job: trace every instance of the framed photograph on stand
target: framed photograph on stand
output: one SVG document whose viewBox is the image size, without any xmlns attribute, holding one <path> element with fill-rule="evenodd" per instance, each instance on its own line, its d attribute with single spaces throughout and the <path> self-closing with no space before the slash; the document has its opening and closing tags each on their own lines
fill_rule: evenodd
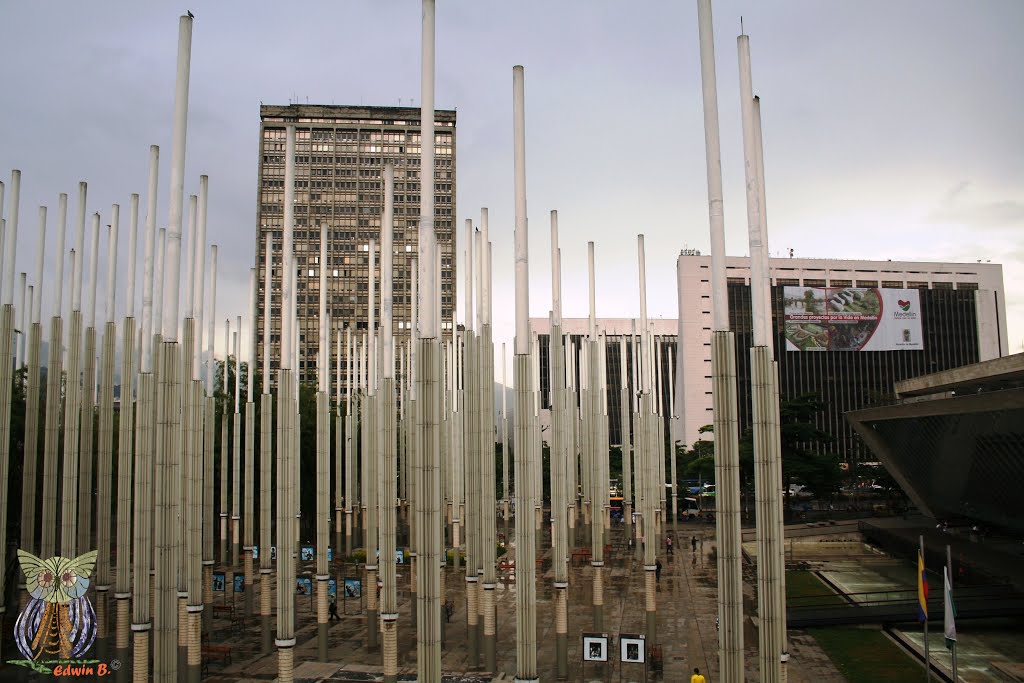
<svg viewBox="0 0 1024 683">
<path fill-rule="evenodd" d="M 586 662 L 599 662 L 603 663 L 608 661 L 608 638 L 607 634 L 585 634 L 583 636 L 583 660 Z"/>
</svg>

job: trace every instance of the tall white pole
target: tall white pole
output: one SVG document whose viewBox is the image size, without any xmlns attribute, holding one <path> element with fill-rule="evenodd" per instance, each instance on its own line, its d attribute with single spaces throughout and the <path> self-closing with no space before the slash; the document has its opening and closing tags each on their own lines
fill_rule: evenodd
<svg viewBox="0 0 1024 683">
<path fill-rule="evenodd" d="M 757 288 L 761 299 L 761 307 L 764 312 L 762 319 L 763 330 L 762 335 L 772 358 L 775 358 L 774 345 L 774 335 L 771 302 L 771 282 L 766 207 L 760 98 L 756 96 L 752 98 L 754 134 L 755 170 L 757 178 L 757 188 L 759 212 L 761 223 L 761 240 L 760 249 L 761 273 L 762 280 Z M 752 295 L 755 290 L 752 285 Z"/>
<path fill-rule="evenodd" d="M 37 496 L 39 439 L 40 353 L 42 333 L 40 317 L 46 230 L 47 207 L 41 205 L 38 209 L 37 248 L 35 268 L 33 275 L 35 285 L 27 286 L 27 304 L 22 304 L 22 338 L 26 340 L 27 347 L 25 397 L 25 426 L 22 513 L 22 524 L 21 547 L 31 552 L 38 551 L 35 540 L 37 526 L 35 513 Z"/>
<path fill-rule="evenodd" d="M 524 521 L 537 504 L 532 484 L 534 478 L 533 463 L 528 455 L 533 430 L 531 426 L 533 413 L 532 398 L 531 338 L 529 328 L 529 284 L 526 188 L 525 119 L 524 68 L 518 65 L 513 68 L 514 197 L 515 207 L 514 266 L 516 300 L 515 352 L 514 380 L 516 393 L 516 432 L 515 441 L 518 455 L 515 460 L 518 520 L 516 526 L 517 561 L 516 568 L 517 681 L 524 683 L 538 680 L 537 665 L 535 534 L 534 524 Z"/>
<path fill-rule="evenodd" d="M 16 329 L 18 334 L 18 338 L 15 356 L 15 368 L 19 369 L 24 365 L 26 334 L 27 330 L 26 325 L 30 318 L 26 314 L 27 272 L 20 272 L 18 279 L 18 293 L 16 298 L 18 304 L 15 310 L 17 317 Z"/>
<path fill-rule="evenodd" d="M 550 214 L 551 232 L 551 251 L 552 295 L 552 304 L 553 324 L 561 327 L 562 321 L 561 289 L 560 268 L 560 256 L 558 242 L 558 215 L 557 210 L 551 210 Z"/>
<path fill-rule="evenodd" d="M 384 204 L 381 232 L 380 291 L 381 307 L 381 398 L 376 407 L 381 442 L 378 447 L 381 470 L 380 507 L 380 539 L 382 592 L 380 609 L 384 662 L 384 680 L 389 683 L 397 680 L 398 667 L 396 558 L 396 526 L 395 503 L 397 497 L 396 396 L 394 377 L 393 312 L 392 291 L 394 191 L 394 167 L 389 162 L 384 169 Z"/>
<path fill-rule="evenodd" d="M 748 35 L 742 34 L 737 39 L 743 132 L 751 274 L 750 290 L 753 316 L 753 344 L 751 350 L 751 376 L 752 422 L 755 469 L 755 498 L 757 502 L 758 582 L 758 606 L 763 628 L 759 629 L 759 660 L 762 680 L 768 683 L 785 682 L 787 660 L 782 511 L 781 502 L 781 468 L 778 379 L 771 341 L 770 275 L 766 244 L 767 236 L 763 212 L 764 203 L 762 169 L 756 102 L 753 95 Z"/>
<path fill-rule="evenodd" d="M 10 172 L 10 207 L 8 211 L 8 224 L 3 233 L 3 255 L 0 259 L 0 302 L 14 306 L 14 272 L 15 264 L 14 253 L 17 248 L 17 222 L 18 206 L 22 192 L 22 173 L 16 169 Z M 0 183 L 0 216 L 3 216 L 3 183 Z"/>
<path fill-rule="evenodd" d="M 97 592 L 95 598 L 97 629 L 97 652 L 105 656 L 108 651 L 108 597 L 110 586 L 110 554 L 111 476 L 113 468 L 113 407 L 114 361 L 116 346 L 115 306 L 119 219 L 119 206 L 114 203 L 108 228 L 108 244 L 106 264 L 107 276 L 99 384 L 99 409 L 96 476 L 96 546 L 99 552 L 95 575 Z M 130 386 L 131 378 L 124 380 L 123 385 Z M 124 395 L 130 397 L 130 389 Z M 130 398 L 124 402 L 130 406 Z"/>
<path fill-rule="evenodd" d="M 758 175 L 752 86 L 748 36 L 744 34 L 737 37 L 739 57 L 740 95 L 742 118 L 744 160 L 750 257 L 751 287 L 751 305 L 753 316 L 753 325 L 752 329 L 754 346 L 766 346 L 766 316 L 771 314 L 764 310 L 764 299 L 761 294 L 761 288 L 765 281 L 767 264 L 763 259 L 762 245 L 764 240 L 760 209 L 761 205 L 758 187 Z"/>
<path fill-rule="evenodd" d="M 16 264 L 17 234 L 19 217 L 21 170 L 13 170 L 11 177 L 11 199 L 9 209 L 7 227 L 4 236 L 2 298 L 3 305 L 14 305 L 14 287 Z M 0 204 L 0 213 L 3 208 Z"/>
<path fill-rule="evenodd" d="M 253 562 L 253 547 L 255 543 L 255 476 L 256 460 L 255 456 L 256 410 L 254 401 L 255 367 L 257 346 L 256 324 L 258 316 L 258 270 L 250 267 L 249 288 L 248 343 L 246 350 L 247 370 L 246 393 L 247 398 L 244 416 L 245 431 L 244 444 L 244 479 L 243 506 L 245 518 L 243 529 L 244 613 L 247 618 L 253 616 L 253 593 L 254 589 Z"/>
<path fill-rule="evenodd" d="M 61 317 L 63 299 L 65 245 L 67 221 L 67 197 L 66 193 L 60 193 L 58 200 L 58 222 L 57 239 L 55 247 L 56 251 L 55 255 L 56 259 L 52 317 Z"/>
<path fill-rule="evenodd" d="M 41 523 L 41 557 L 49 557 L 56 553 L 58 503 L 57 499 L 58 489 L 60 422 L 61 407 L 59 401 L 46 402 L 43 484 L 43 499 Z M 62 306 L 64 281 L 64 261 L 67 220 L 67 194 L 61 193 L 58 198 L 58 216 L 53 308 L 51 316 L 46 394 L 52 396 L 58 395 L 61 389 L 61 377 L 64 368 L 62 347 L 64 338 L 63 331 Z M 0 199 L 3 193 L 0 187 Z"/>
<path fill-rule="evenodd" d="M 199 195 L 197 200 L 195 232 L 192 233 L 194 242 L 193 249 L 195 264 L 195 288 L 192 306 L 196 320 L 196 329 L 200 331 L 200 338 L 203 327 L 205 311 L 204 306 L 206 267 L 205 259 L 206 249 L 207 223 L 209 183 L 207 175 L 201 175 Z M 196 353 L 193 362 L 193 376 L 198 379 L 201 371 L 201 353 Z M 214 372 L 212 353 L 209 360 L 210 365 L 207 369 L 208 374 Z M 214 311 L 210 310 L 211 321 L 212 323 Z M 216 286 L 211 277 L 211 288 Z M 225 359 L 229 350 L 225 349 Z M 228 368 L 225 364 L 225 373 Z"/>
<path fill-rule="evenodd" d="M 41 301 L 43 289 L 45 242 L 47 214 L 47 207 L 40 205 L 38 215 L 38 225 L 37 234 L 38 244 L 34 276 L 34 292 L 30 302 L 31 312 L 29 324 L 41 322 Z M 59 287 L 59 281 L 54 285 Z"/>
<path fill-rule="evenodd" d="M 178 57 L 174 104 L 172 147 L 170 169 L 171 181 L 169 193 L 169 207 L 164 274 L 166 281 L 162 297 L 166 302 L 163 308 L 163 340 L 176 343 L 178 337 L 178 324 L 180 308 L 180 297 L 178 284 L 180 273 L 182 230 L 182 204 L 184 193 L 184 181 L 192 31 L 192 17 L 183 15 L 179 20 Z"/>
<path fill-rule="evenodd" d="M 441 365 L 439 287 L 437 266 L 438 254 L 434 230 L 435 26 L 435 0 L 423 0 L 421 43 L 421 140 L 420 177 L 421 181 L 417 265 L 420 290 L 418 300 L 419 314 L 417 338 L 420 347 L 416 361 L 424 369 L 416 372 L 420 386 L 416 391 L 419 408 L 419 433 L 420 485 L 416 489 L 420 532 L 417 536 L 419 562 L 417 576 L 417 672 L 420 683 L 439 683 L 441 679 L 441 574 L 439 554 L 443 544 L 440 508 L 442 497 L 440 482 L 441 458 L 439 438 L 440 433 Z"/>
<path fill-rule="evenodd" d="M 271 577 L 272 568 L 269 549 L 272 542 L 272 519 L 271 498 L 272 442 L 273 398 L 270 392 L 272 382 L 270 366 L 271 344 L 271 320 L 273 292 L 272 264 L 273 238 L 271 233 L 266 233 L 263 287 L 264 294 L 263 319 L 262 374 L 260 408 L 260 500 L 259 515 L 260 525 L 259 548 L 263 550 L 259 554 L 260 593 L 261 654 L 270 654 L 272 642 L 271 631 L 272 592 Z"/>
<path fill-rule="evenodd" d="M 292 274 L 295 269 L 293 263 L 293 236 L 295 195 L 294 190 L 294 164 L 296 132 L 294 126 L 286 126 L 286 158 L 283 217 L 284 225 L 282 244 L 282 290 L 281 317 L 282 323 L 280 349 L 281 367 L 291 369 L 292 351 L 292 319 L 291 315 L 294 292 L 292 290 Z"/>
<path fill-rule="evenodd" d="M 134 318 L 135 312 L 136 282 L 137 256 L 137 240 L 139 209 L 139 195 L 133 193 L 130 198 L 130 208 L 128 242 L 127 279 L 125 299 L 125 316 Z M 123 377 L 121 382 L 128 381 Z"/>
<path fill-rule="evenodd" d="M 514 271 L 516 299 L 515 306 L 516 321 L 515 334 L 515 355 L 528 355 L 530 346 L 529 324 L 528 247 L 528 234 L 526 198 L 525 153 L 524 70 L 522 66 L 515 66 L 513 70 L 514 183 L 515 221 L 515 233 L 514 240 L 515 260 Z"/>
<path fill-rule="evenodd" d="M 185 255 L 185 282 L 184 319 L 195 318 L 202 305 L 196 305 L 196 288 L 195 284 L 198 261 L 203 258 L 202 249 L 205 247 L 200 247 L 198 254 L 196 245 L 200 243 L 197 232 L 197 213 L 198 197 L 190 194 L 188 204 L 188 218 L 183 233 L 183 242 L 187 244 L 188 249 Z M 201 349 L 201 332 L 203 328 L 201 322 L 198 327 L 200 331 L 200 339 L 198 345 Z M 205 269 L 199 268 L 200 277 L 205 277 Z M 193 379 L 197 379 L 198 375 L 193 370 Z"/>
<path fill-rule="evenodd" d="M 9 216 L 11 220 L 5 236 L 6 243 L 3 262 L 3 306 L 0 310 L 0 494 L 4 499 L 0 513 L 0 528 L 6 532 L 7 516 L 6 494 L 8 489 L 9 468 L 12 377 L 12 345 L 14 322 L 14 279 L 17 219 L 20 189 L 20 171 L 14 170 L 12 174 L 12 198 Z M 6 536 L 3 545 L 0 549 L 0 567 L 6 567 Z M 0 577 L 0 596 L 5 594 L 5 573 L 4 577 Z M 3 188 L 0 184 L 0 215 L 2 215 Z"/>
<path fill-rule="evenodd" d="M 218 244 L 210 245 L 210 287 L 208 308 L 209 316 L 207 339 L 207 353 L 210 363 L 206 379 L 206 395 L 212 397 L 214 394 L 214 384 L 215 368 L 213 364 L 214 356 L 215 323 L 216 319 L 218 257 Z M 225 330 L 225 357 L 228 351 L 228 323 Z M 224 383 L 227 379 L 227 366 L 225 365 Z M 196 356 L 202 356 L 201 352 L 197 351 Z M 199 379 L 199 375 L 195 374 L 195 379 Z"/>
<path fill-rule="evenodd" d="M 435 195 L 433 190 L 434 178 L 434 145 L 435 113 L 434 109 L 435 49 L 435 0 L 424 0 L 422 17 L 421 90 L 421 113 L 420 218 L 418 232 L 418 261 L 420 290 L 422 294 L 419 309 L 421 338 L 430 339 L 440 338 L 440 311 L 436 310 L 434 293 L 438 287 L 435 277 L 435 254 L 437 250 L 436 237 L 434 230 L 434 215 Z"/>
<path fill-rule="evenodd" d="M 125 314 L 122 322 L 121 405 L 118 442 L 117 519 L 135 518 L 132 508 L 132 480 L 141 475 L 133 465 L 133 434 L 142 409 L 141 381 L 136 385 L 135 402 L 137 409 L 133 410 L 132 388 L 137 379 L 139 357 L 135 356 L 136 343 L 135 303 L 139 206 L 139 195 L 133 193 L 130 198 L 130 212 L 128 238 L 128 264 Z M 124 663 L 130 655 L 130 613 L 132 524 L 117 524 L 116 546 L 119 551 L 115 577 L 116 621 L 115 656 Z M 149 524 L 136 519 L 134 523 L 149 528 Z M 148 582 L 148 566 L 145 574 L 139 573 Z M 128 673 L 126 666 L 123 676 L 127 679 Z"/>
<path fill-rule="evenodd" d="M 93 214 L 89 261 L 89 281 L 84 319 L 87 329 L 96 327 L 96 308 L 100 230 L 100 214 Z M 86 391 L 95 392 L 94 388 L 86 387 Z"/>
<path fill-rule="evenodd" d="M 159 147 L 151 144 L 149 159 L 149 175 L 147 195 L 147 208 L 144 238 L 143 279 L 141 333 L 142 354 L 140 370 L 143 374 L 151 371 L 153 320 L 154 265 L 156 230 L 157 190 L 159 159 Z"/>
<path fill-rule="evenodd" d="M 108 232 L 107 269 L 105 312 L 104 322 L 113 323 L 115 314 L 117 259 L 117 253 L 119 226 L 119 206 L 115 203 L 112 208 L 111 221 Z"/>
<path fill-rule="evenodd" d="M 293 372 L 295 323 L 293 314 L 295 297 L 294 286 L 295 271 L 293 250 L 295 163 L 296 130 L 292 124 L 286 127 L 286 145 L 282 259 L 281 343 L 278 394 L 278 437 L 280 473 L 277 479 L 277 536 L 278 540 L 277 585 L 277 631 L 278 677 L 288 681 L 293 677 L 295 636 L 294 623 L 294 587 L 295 563 L 293 559 L 295 524 L 298 503 L 295 496 L 297 456 L 293 431 L 295 420 L 294 398 L 297 394 Z"/>
<path fill-rule="evenodd" d="M 262 394 L 268 394 L 271 383 L 270 357 L 271 353 L 271 308 L 273 286 L 272 279 L 272 264 L 273 246 L 272 237 L 268 234 L 266 240 L 264 267 L 264 300 L 263 323 L 263 341 L 262 378 Z"/>
<path fill-rule="evenodd" d="M 90 495 L 94 489 L 94 418 L 96 399 L 96 309 L 100 231 L 100 216 L 96 212 L 92 218 L 90 238 L 89 275 L 87 297 L 83 323 L 85 327 L 84 334 L 82 372 L 82 385 L 78 410 L 80 423 L 79 493 L 78 499 L 79 507 L 76 523 L 78 540 L 76 548 L 82 549 L 91 544 L 93 521 L 93 507 Z"/>
<path fill-rule="evenodd" d="M 177 342 L 179 333 L 182 218 L 191 51 L 192 17 L 183 15 L 179 20 L 179 33 L 173 121 L 168 220 L 165 236 L 162 290 L 157 298 L 162 314 L 161 328 L 164 347 L 161 352 L 160 395 L 157 400 L 158 442 L 154 482 L 171 480 L 171 486 L 156 486 L 156 534 L 155 538 L 156 598 L 154 640 L 154 683 L 171 683 L 178 680 L 178 570 L 182 549 L 182 534 L 176 532 L 175 525 L 186 513 L 179 508 L 181 442 L 180 431 L 180 364 L 191 359 L 180 359 Z"/>
<path fill-rule="evenodd" d="M 729 325 L 718 109 L 711 0 L 697 0 L 698 15 L 711 251 L 712 308 L 713 342 L 712 346 L 713 408 L 717 493 L 716 532 L 719 543 L 717 562 L 719 589 L 718 597 L 719 639 L 719 666 L 722 679 L 741 683 L 744 679 L 744 653 L 742 575 L 740 544 L 740 505 L 738 431 L 735 356 L 735 340 Z"/>
<path fill-rule="evenodd" d="M 247 376 L 246 387 L 247 403 L 253 403 L 254 399 L 255 377 L 255 363 L 257 347 L 256 321 L 258 317 L 258 272 L 256 268 L 250 268 L 249 293 L 249 310 L 247 354 Z"/>
<path fill-rule="evenodd" d="M 157 231 L 156 248 L 154 260 L 153 283 L 154 288 L 153 309 L 153 338 L 158 334 L 162 335 L 163 312 L 165 299 L 163 294 L 167 287 L 164 281 L 167 238 L 167 228 L 161 228 Z"/>
<path fill-rule="evenodd" d="M 76 264 L 72 287 L 72 311 L 81 311 L 82 282 L 84 269 L 85 239 L 85 229 L 87 186 L 86 182 L 79 182 L 79 189 L 78 206 L 76 214 L 76 240 L 75 244 Z M 5 247 L 5 256 L 7 251 Z"/>
</svg>

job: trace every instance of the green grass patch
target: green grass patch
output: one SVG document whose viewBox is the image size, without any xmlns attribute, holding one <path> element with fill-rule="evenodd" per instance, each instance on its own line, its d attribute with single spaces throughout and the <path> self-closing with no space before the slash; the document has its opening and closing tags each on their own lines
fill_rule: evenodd
<svg viewBox="0 0 1024 683">
<path fill-rule="evenodd" d="M 838 595 L 811 571 L 794 570 L 786 572 L 786 586 L 787 606 L 791 608 L 798 607 L 819 607 L 823 608 L 836 607 L 846 607 L 850 606 L 848 602 Z"/>
<path fill-rule="evenodd" d="M 849 683 L 876 683 L 880 681 L 902 681 L 919 680 L 922 675 L 922 666 L 885 635 L 881 630 L 852 627 L 807 628 Z"/>
</svg>

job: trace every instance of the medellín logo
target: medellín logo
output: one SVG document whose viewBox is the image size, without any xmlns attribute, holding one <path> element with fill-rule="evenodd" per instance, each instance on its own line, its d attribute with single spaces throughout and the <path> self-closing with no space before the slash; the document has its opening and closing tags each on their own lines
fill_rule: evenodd
<svg viewBox="0 0 1024 683">
<path fill-rule="evenodd" d="M 900 299 L 897 302 L 902 311 L 906 312 L 910 310 L 911 305 L 910 301 Z"/>
</svg>

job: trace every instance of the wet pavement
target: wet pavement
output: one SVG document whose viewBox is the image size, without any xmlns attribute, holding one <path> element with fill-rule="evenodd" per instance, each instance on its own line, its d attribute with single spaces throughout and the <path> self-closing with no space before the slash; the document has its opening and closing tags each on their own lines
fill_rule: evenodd
<svg viewBox="0 0 1024 683">
<path fill-rule="evenodd" d="M 678 524 L 674 554 L 659 553 L 664 568 L 658 587 L 657 643 L 663 655 L 663 672 L 646 671 L 646 680 L 685 681 L 696 666 L 712 681 L 718 680 L 716 614 L 716 574 L 714 560 L 713 525 Z M 570 566 L 569 629 L 569 681 L 644 681 L 645 673 L 643 665 L 618 663 L 617 635 L 645 632 L 643 569 L 634 547 L 627 546 L 623 526 L 613 529 L 611 558 L 606 558 L 603 632 L 611 636 L 608 664 L 582 662 L 582 634 L 593 632 L 592 569 L 589 565 Z M 382 653 L 366 648 L 366 620 L 353 601 L 339 602 L 340 621 L 332 622 L 329 631 L 329 663 L 317 662 L 316 628 L 311 599 L 298 595 L 296 681 L 381 681 Z M 445 579 L 446 596 L 456 607 L 447 626 L 441 661 L 448 681 L 471 683 L 513 680 L 515 672 L 515 582 L 511 570 L 501 572 L 497 589 L 497 670 L 492 677 L 470 666 L 463 573 L 449 569 Z M 208 681 L 228 683 L 275 680 L 277 654 L 260 655 L 260 618 L 235 619 L 236 633 L 232 635 L 232 620 L 218 617 L 214 624 L 214 642 L 232 646 L 233 664 L 224 667 L 212 662 Z M 537 578 L 538 669 L 542 681 L 555 680 L 555 635 L 550 547 L 545 549 Z M 789 680 L 795 683 L 818 683 L 844 680 L 811 637 L 792 631 Z M 399 680 L 415 680 L 416 641 L 411 612 L 414 596 L 410 590 L 408 567 L 399 567 Z M 749 681 L 758 681 L 756 621 L 748 617 L 745 632 Z M 754 566 L 745 566 L 745 612 L 753 615 L 756 604 L 753 584 Z M 340 565 L 332 568 L 336 575 L 363 578 L 361 567 Z M 695 534 L 703 540 L 693 553 L 690 540 Z M 589 538 L 588 531 L 577 529 L 577 539 Z"/>
</svg>

